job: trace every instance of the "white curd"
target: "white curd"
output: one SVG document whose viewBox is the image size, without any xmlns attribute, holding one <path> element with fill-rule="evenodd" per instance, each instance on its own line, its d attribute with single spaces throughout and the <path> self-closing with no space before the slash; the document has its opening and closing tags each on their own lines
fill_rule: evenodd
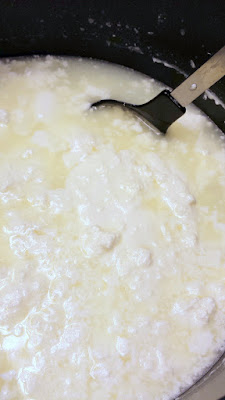
<svg viewBox="0 0 225 400">
<path fill-rule="evenodd" d="M 148 77 L 120 67 L 87 60 L 46 57 L 32 59 L 1 61 L 0 66 L 0 360 L 0 400 L 164 400 L 171 399 L 193 383 L 216 359 L 224 347 L 225 335 L 225 143 L 221 132 L 196 108 L 190 107 L 185 115 L 171 127 L 165 137 L 158 136 L 136 116 L 119 108 L 89 109 L 91 102 L 110 97 L 141 104 L 161 91 L 162 86 Z"/>
</svg>

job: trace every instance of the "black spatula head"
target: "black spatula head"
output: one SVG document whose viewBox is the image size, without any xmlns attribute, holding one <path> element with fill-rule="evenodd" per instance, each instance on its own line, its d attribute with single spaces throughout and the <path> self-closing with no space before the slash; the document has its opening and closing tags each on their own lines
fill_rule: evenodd
<svg viewBox="0 0 225 400">
<path fill-rule="evenodd" d="M 96 107 L 108 105 L 118 105 L 131 110 L 138 114 L 140 116 L 161 133 L 166 133 L 168 127 L 185 113 L 186 109 L 179 104 L 173 97 L 168 90 L 164 90 L 158 95 L 150 101 L 142 105 L 134 105 L 127 103 L 121 102 L 114 100 L 103 100 L 93 104 L 92 107 Z"/>
<path fill-rule="evenodd" d="M 135 106 L 136 111 L 139 113 L 149 122 L 161 132 L 165 134 L 170 125 L 178 119 L 185 113 L 186 109 L 179 104 L 173 97 L 168 90 L 164 90 L 152 100 L 140 106 Z"/>
</svg>

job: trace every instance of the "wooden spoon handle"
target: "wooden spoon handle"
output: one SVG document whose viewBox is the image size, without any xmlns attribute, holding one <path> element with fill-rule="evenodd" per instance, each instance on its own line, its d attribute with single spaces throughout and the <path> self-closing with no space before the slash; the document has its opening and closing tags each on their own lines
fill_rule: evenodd
<svg viewBox="0 0 225 400">
<path fill-rule="evenodd" d="M 177 100 L 179 104 L 185 107 L 192 102 L 198 97 L 207 89 L 211 87 L 211 86 L 225 75 L 225 46 L 221 49 L 205 63 L 191 75 L 182 83 L 175 89 L 170 94 Z"/>
</svg>

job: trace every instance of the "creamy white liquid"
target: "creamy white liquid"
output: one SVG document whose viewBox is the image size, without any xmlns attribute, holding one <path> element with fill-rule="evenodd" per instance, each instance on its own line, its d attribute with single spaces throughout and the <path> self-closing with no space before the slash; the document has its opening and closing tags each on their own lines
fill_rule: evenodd
<svg viewBox="0 0 225 400">
<path fill-rule="evenodd" d="M 119 108 L 89 109 L 90 103 L 99 99 L 111 97 L 139 104 L 149 100 L 161 90 L 161 85 L 147 77 L 121 67 L 80 59 L 60 59 L 48 57 L 0 63 L 0 354 L 0 400 L 164 400 L 172 398 L 194 382 L 214 361 L 223 349 L 225 338 L 225 155 L 224 138 L 211 122 L 194 107 L 190 107 L 185 115 L 171 127 L 166 137 L 159 137 L 134 115 Z"/>
</svg>

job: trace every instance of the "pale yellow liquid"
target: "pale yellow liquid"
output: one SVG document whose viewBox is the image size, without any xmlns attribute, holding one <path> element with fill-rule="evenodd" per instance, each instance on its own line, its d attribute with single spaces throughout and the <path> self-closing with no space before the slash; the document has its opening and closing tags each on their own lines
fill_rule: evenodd
<svg viewBox="0 0 225 400">
<path fill-rule="evenodd" d="M 194 382 L 214 361 L 222 351 L 225 339 L 225 153 L 224 138 L 211 122 L 195 108 L 190 108 L 184 116 L 170 128 L 166 137 L 160 137 L 135 116 L 118 108 L 107 108 L 95 111 L 88 109 L 91 103 L 102 98 L 115 98 L 138 104 L 150 100 L 163 86 L 147 77 L 121 67 L 81 59 L 59 59 L 49 57 L 40 59 L 0 62 L 0 366 L 0 400 L 164 400 L 172 398 Z"/>
</svg>

